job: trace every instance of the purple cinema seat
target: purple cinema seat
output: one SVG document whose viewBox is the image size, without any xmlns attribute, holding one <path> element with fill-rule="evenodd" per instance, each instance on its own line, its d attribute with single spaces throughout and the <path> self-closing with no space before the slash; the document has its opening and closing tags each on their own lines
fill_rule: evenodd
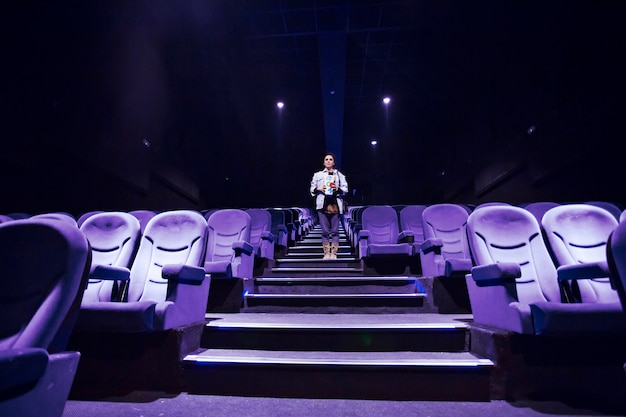
<svg viewBox="0 0 626 417">
<path fill-rule="evenodd" d="M 591 205 L 602 208 L 606 210 L 610 213 L 619 221 L 622 212 L 622 208 L 616 204 L 609 201 L 588 201 L 583 204 Z"/>
<path fill-rule="evenodd" d="M 305 226 L 299 209 L 294 207 L 290 207 L 288 208 L 284 208 L 284 210 L 288 210 L 292 213 L 292 217 L 294 224 L 296 236 L 296 241 L 301 241 L 305 234 Z"/>
<path fill-rule="evenodd" d="M 288 246 L 288 235 L 289 231 L 287 227 L 286 222 L 285 215 L 283 211 L 275 209 L 265 209 L 270 213 L 272 222 L 271 225 L 271 232 L 275 237 L 275 249 L 278 251 L 283 252 L 287 250 Z"/>
<path fill-rule="evenodd" d="M 367 258 L 392 255 L 409 256 L 413 256 L 413 249 L 412 242 L 413 234 L 409 231 L 400 233 L 397 211 L 392 207 L 388 205 L 374 205 L 366 208 L 363 212 L 361 218 L 361 228 L 358 234 L 358 249 L 360 258 Z"/>
<path fill-rule="evenodd" d="M 542 219 L 544 214 L 549 210 L 560 205 L 559 203 L 546 201 L 540 201 L 538 202 L 534 202 L 530 203 L 520 206 L 530 212 L 537 220 L 541 224 Z"/>
<path fill-rule="evenodd" d="M 523 208 L 511 206 L 493 206 L 474 211 L 469 217 L 467 226 L 468 238 L 475 264 L 466 280 L 475 324 L 493 327 L 524 334 L 547 335 L 565 335 L 598 334 L 610 332 L 622 332 L 626 330 L 620 303 L 564 303 L 558 281 L 560 271 L 555 267 L 542 236 L 539 224 L 533 215 Z M 575 268 L 568 265 L 570 276 Z"/>
<path fill-rule="evenodd" d="M 422 213 L 428 207 L 425 205 L 407 205 L 402 208 L 399 213 L 400 223 L 400 229 L 404 231 L 407 230 L 412 232 L 414 237 L 413 240 L 414 254 L 418 254 L 420 250 L 420 246 L 425 239 L 424 234 L 424 228 L 422 218 Z"/>
<path fill-rule="evenodd" d="M 88 241 L 77 228 L 62 221 L 51 219 L 25 219 L 0 224 L 0 361 L 0 416 L 29 416 L 58 417 L 62 416 L 80 358 L 80 352 L 66 350 L 68 339 L 74 325 L 90 263 L 90 253 Z"/>
<path fill-rule="evenodd" d="M 465 208 L 458 204 L 442 203 L 430 205 L 422 213 L 424 239 L 419 248 L 423 275 L 430 277 L 442 276 L 451 277 L 455 276 L 463 277 L 471 270 L 472 262 L 466 232 L 467 221 L 469 214 Z"/>
<path fill-rule="evenodd" d="M 44 213 L 31 216 L 29 219 L 49 219 L 60 220 L 65 222 L 70 225 L 73 225 L 74 227 L 78 227 L 77 221 L 71 214 L 62 212 L 52 212 L 48 213 Z"/>
<path fill-rule="evenodd" d="M 216 211 L 220 209 L 217 208 L 214 208 L 210 209 L 202 210 L 201 213 L 208 222 L 209 217 Z"/>
<path fill-rule="evenodd" d="M 485 207 L 498 206 L 508 206 L 512 205 L 510 203 L 497 201 L 492 201 L 494 202 L 486 202 L 476 205 L 472 211 L 474 211 Z"/>
<path fill-rule="evenodd" d="M 31 214 L 22 212 L 15 212 L 11 213 L 5 214 L 15 220 L 17 220 L 26 219 L 31 217 Z"/>
<path fill-rule="evenodd" d="M 81 224 L 80 229 L 87 238 L 90 243 L 92 251 L 92 264 L 88 284 L 83 296 L 83 303 L 105 301 L 124 301 L 126 293 L 130 269 L 140 239 L 140 223 L 136 217 L 126 212 L 101 212 L 90 216 Z M 115 274 L 125 271 L 123 279 L 117 280 L 107 279 L 109 271 L 118 269 Z"/>
<path fill-rule="evenodd" d="M 294 218 L 296 218 L 298 223 L 300 240 L 304 235 L 305 237 L 309 230 L 309 225 L 308 220 L 303 210 L 299 207 L 291 207 L 290 209 L 294 214 Z"/>
<path fill-rule="evenodd" d="M 623 310 L 626 311 L 626 223 L 621 221 L 612 232 L 607 243 L 607 260 L 610 278 L 613 286 L 618 293 Z"/>
<path fill-rule="evenodd" d="M 204 265 L 206 272 L 210 274 L 213 279 L 231 278 L 252 279 L 254 264 L 254 248 L 250 242 L 251 226 L 251 216 L 242 209 L 220 209 L 213 213 L 208 220 L 208 234 L 206 254 Z"/>
<path fill-rule="evenodd" d="M 90 217 L 96 214 L 101 213 L 104 211 L 102 210 L 94 210 L 96 211 L 92 211 L 86 212 L 80 215 L 77 220 L 78 227 L 80 228 L 85 221 L 86 220 Z"/>
<path fill-rule="evenodd" d="M 271 215 L 267 210 L 258 208 L 256 209 L 253 208 L 245 210 L 251 219 L 250 242 L 254 248 L 256 258 L 270 260 L 274 260 L 274 236 L 271 231 L 272 220 Z"/>
<path fill-rule="evenodd" d="M 279 210 L 284 213 L 285 219 L 285 224 L 287 228 L 287 236 L 288 246 L 291 247 L 295 245 L 299 238 L 299 224 L 298 219 L 294 217 L 294 213 L 291 209 L 285 208 L 276 208 L 273 210 Z"/>
<path fill-rule="evenodd" d="M 313 211 L 309 208 L 301 207 L 297 209 L 299 209 L 301 213 L 303 222 L 304 222 L 306 231 L 307 233 L 311 231 L 315 224 L 317 220 L 317 218 L 313 213 Z"/>
<path fill-rule="evenodd" d="M 606 264 L 606 244 L 611 233 L 619 223 L 612 214 L 602 208 L 586 204 L 568 204 L 553 208 L 544 214 L 542 223 L 548 242 L 558 266 L 564 271 L 566 265 L 576 265 L 577 270 L 581 268 L 579 264 L 585 264 L 591 267 Z M 567 291 L 569 301 L 615 303 L 620 301 L 617 292 L 612 288 L 608 275 L 590 279 L 584 274 L 580 276 L 573 276 L 571 281 L 562 280 Z"/>
<path fill-rule="evenodd" d="M 139 220 L 141 233 L 143 233 L 147 224 L 152 218 L 156 216 L 157 212 L 155 211 L 144 209 L 135 210 L 129 211 L 129 214 L 133 215 Z"/>
<path fill-rule="evenodd" d="M 348 206 L 340 220 L 342 221 L 342 224 L 347 235 L 349 240 L 350 234 L 350 225 L 353 220 L 354 220 L 354 216 L 355 210 L 360 206 Z"/>
<path fill-rule="evenodd" d="M 100 266 L 101 277 L 117 280 L 129 279 L 127 302 L 92 301 L 82 303 L 77 325 L 78 330 L 85 331 L 145 332 L 167 330 L 204 322 L 210 284 L 210 277 L 206 276 L 202 267 L 207 235 L 206 221 L 200 213 L 192 210 L 172 210 L 157 214 L 148 223 L 141 237 L 138 250 L 129 272 L 123 268 Z"/>
<path fill-rule="evenodd" d="M 358 250 L 358 233 L 362 227 L 361 221 L 362 217 L 362 213 L 368 206 L 353 206 L 348 208 L 350 215 L 347 219 L 347 228 L 346 230 L 350 244 L 355 250 Z"/>
<path fill-rule="evenodd" d="M 0 213 L 0 224 L 15 220 L 13 218 L 6 215 L 1 215 Z"/>
</svg>

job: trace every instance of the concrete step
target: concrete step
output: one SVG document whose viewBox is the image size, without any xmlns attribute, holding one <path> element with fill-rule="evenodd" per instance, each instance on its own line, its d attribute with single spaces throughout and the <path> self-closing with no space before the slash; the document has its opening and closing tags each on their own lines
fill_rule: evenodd
<svg viewBox="0 0 626 417">
<path fill-rule="evenodd" d="M 409 315 L 327 314 L 239 314 L 208 315 L 200 349 L 184 357 L 182 364 L 183 389 L 189 392 L 220 395 L 284 396 L 314 398 L 355 398 L 406 400 L 410 399 L 484 401 L 490 400 L 490 385 L 493 362 L 487 359 L 481 359 L 469 353 L 468 322 L 471 316 L 426 314 Z"/>
<path fill-rule="evenodd" d="M 354 399 L 387 400 L 474 401 L 489 401 L 491 375 L 494 363 L 487 359 L 479 359 L 468 353 L 405 353 L 383 354 L 376 352 L 292 352 L 252 350 L 208 349 L 185 357 L 182 363 L 183 390 L 192 393 L 216 395 Z"/>
</svg>

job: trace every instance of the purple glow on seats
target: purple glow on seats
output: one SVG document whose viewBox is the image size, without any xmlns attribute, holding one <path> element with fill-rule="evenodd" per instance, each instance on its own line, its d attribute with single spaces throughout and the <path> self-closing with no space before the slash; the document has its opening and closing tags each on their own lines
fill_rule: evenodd
<svg viewBox="0 0 626 417">
<path fill-rule="evenodd" d="M 174 210 L 157 214 L 147 224 L 130 270 L 128 302 L 110 302 L 106 301 L 86 302 L 82 304 L 77 327 L 84 331 L 152 332 L 170 329 L 202 322 L 206 311 L 210 282 L 210 277 L 195 279 L 206 274 L 201 266 L 204 259 L 207 232 L 206 221 L 199 212 L 188 210 Z"/>
<path fill-rule="evenodd" d="M 0 291 L 3 295 L 3 302 L 0 308 L 0 375 L 14 375 L 9 379 L 2 378 L 3 397 L 0 403 L 0 415 L 61 416 L 76 372 L 80 356 L 79 352 L 65 351 L 69 336 L 74 326 L 76 315 L 89 267 L 89 246 L 86 238 L 73 224 L 55 219 L 38 218 L 11 221 L 0 225 L 0 268 L 3 272 L 0 278 Z"/>
<path fill-rule="evenodd" d="M 555 207 L 546 212 L 542 219 L 542 226 L 546 233 L 549 245 L 559 266 L 602 262 L 606 262 L 606 244 L 611 233 L 619 223 L 612 214 L 602 208 L 586 204 L 568 204 Z M 619 302 L 618 295 L 611 287 L 608 276 L 584 280 L 576 280 L 564 283 L 569 292 L 568 296 L 575 300 L 585 302 Z"/>
<path fill-rule="evenodd" d="M 622 332 L 626 329 L 620 303 L 571 303 L 563 302 L 556 269 L 542 236 L 539 224 L 533 215 L 523 208 L 503 205 L 480 208 L 469 215 L 467 227 L 468 239 L 476 265 L 466 279 L 475 323 L 519 333 L 542 335 L 593 334 L 613 332 Z M 510 268 L 501 275 L 497 274 L 498 265 L 515 266 L 520 269 L 518 274 L 512 274 Z M 491 270 L 492 277 L 484 280 L 487 269 Z"/>
</svg>

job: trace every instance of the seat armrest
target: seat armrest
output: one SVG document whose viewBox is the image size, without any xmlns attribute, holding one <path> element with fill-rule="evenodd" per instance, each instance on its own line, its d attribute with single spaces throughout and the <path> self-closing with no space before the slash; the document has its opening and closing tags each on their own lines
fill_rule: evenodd
<svg viewBox="0 0 626 417">
<path fill-rule="evenodd" d="M 232 243 L 232 248 L 235 252 L 236 256 L 241 256 L 241 254 L 244 254 L 249 256 L 253 254 L 254 252 L 254 248 L 250 243 L 243 241 L 236 241 Z"/>
<path fill-rule="evenodd" d="M 270 231 L 263 231 L 261 234 L 261 238 L 270 242 L 274 242 L 275 237 L 274 236 Z"/>
<path fill-rule="evenodd" d="M 41 378 L 45 373 L 48 366 L 49 359 L 49 355 L 45 348 L 21 348 L 19 349 L 9 349 L 0 351 L 0 392 L 14 387 L 18 387 L 35 382 Z"/>
<path fill-rule="evenodd" d="M 168 265 L 164 265 L 162 269 L 162 279 L 174 280 L 184 284 L 199 285 L 201 284 L 205 277 L 205 269 L 201 267 L 182 264 L 170 264 Z"/>
<path fill-rule="evenodd" d="M 435 252 L 439 254 L 441 253 L 441 249 L 443 246 L 443 240 L 440 238 L 431 238 L 424 240 L 425 241 L 420 244 L 420 251 L 425 254 L 432 252 Z"/>
<path fill-rule="evenodd" d="M 569 280 L 587 279 L 596 278 L 605 278 L 610 276 L 610 273 L 607 262 L 595 262 L 591 263 L 587 263 L 568 265 L 564 265 L 557 268 L 557 278 L 562 281 Z"/>
<path fill-rule="evenodd" d="M 370 234 L 369 230 L 365 229 L 362 229 L 358 231 L 358 239 L 360 240 L 369 238 Z"/>
<path fill-rule="evenodd" d="M 518 263 L 511 262 L 503 262 L 498 263 L 476 266 L 471 269 L 471 276 L 478 286 L 499 285 L 504 282 L 507 282 L 515 279 L 521 277 L 521 269 Z"/>
<path fill-rule="evenodd" d="M 116 281 L 128 281 L 130 277 L 130 270 L 125 267 L 120 267 L 108 265 L 93 265 L 91 268 L 89 278 L 92 279 L 113 280 Z"/>
<path fill-rule="evenodd" d="M 370 234 L 369 230 L 365 229 L 361 229 L 361 230 L 357 232 L 356 239 L 354 245 L 357 250 L 358 258 L 361 259 L 367 256 L 368 250 L 368 246 Z"/>
<path fill-rule="evenodd" d="M 410 230 L 401 231 L 398 237 L 398 242 L 401 243 L 414 243 L 414 232 Z"/>
</svg>

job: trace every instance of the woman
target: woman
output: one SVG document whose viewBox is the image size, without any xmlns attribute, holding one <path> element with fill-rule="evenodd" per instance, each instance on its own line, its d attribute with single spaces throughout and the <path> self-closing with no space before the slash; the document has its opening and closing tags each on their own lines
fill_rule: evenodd
<svg viewBox="0 0 626 417">
<path fill-rule="evenodd" d="M 337 255 L 339 244 L 339 220 L 344 208 L 342 197 L 343 193 L 348 193 L 349 188 L 346 178 L 342 173 L 335 169 L 335 155 L 332 153 L 325 153 L 323 163 L 324 169 L 315 173 L 311 181 L 310 190 L 311 195 L 315 197 L 317 214 L 322 231 L 322 244 L 324 252 L 323 259 L 337 259 Z"/>
</svg>

